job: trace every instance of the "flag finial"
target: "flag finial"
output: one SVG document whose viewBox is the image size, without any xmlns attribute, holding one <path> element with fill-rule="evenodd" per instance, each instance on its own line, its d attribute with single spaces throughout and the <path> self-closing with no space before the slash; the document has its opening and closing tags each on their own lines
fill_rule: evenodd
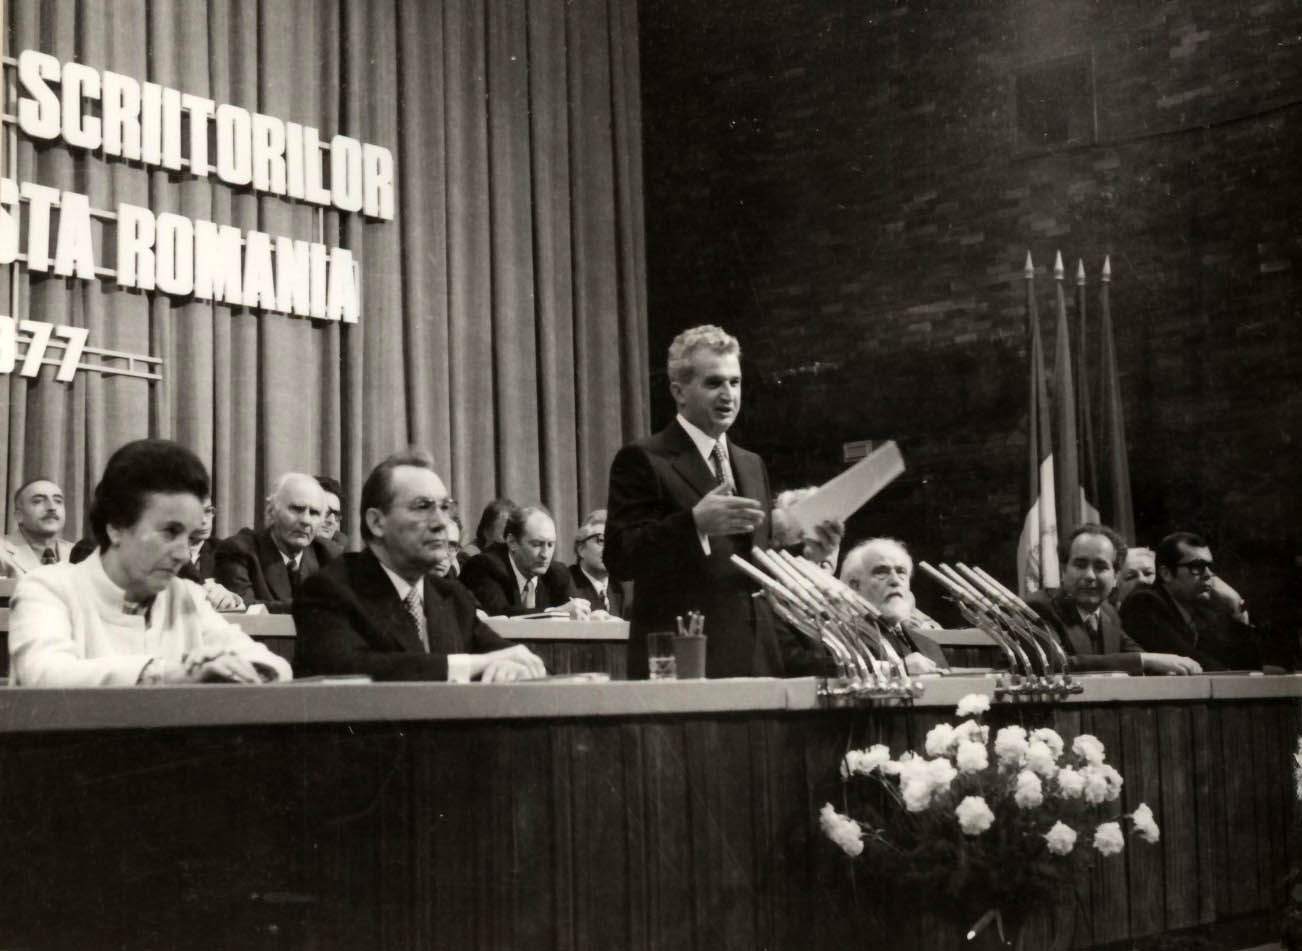
<svg viewBox="0 0 1302 951">
<path fill-rule="evenodd" d="M 1059 281 L 1063 280 L 1065 271 L 1060 250 L 1056 254 L 1054 268 L 1054 278 Z"/>
<path fill-rule="evenodd" d="M 1076 275 L 1076 283 L 1083 286 L 1086 282 L 1086 274 L 1082 258 L 1078 260 L 1078 267 Z"/>
<path fill-rule="evenodd" d="M 1031 253 L 1028 248 L 1024 269 L 1024 275 L 1027 279 L 1031 279 L 1034 274 L 1034 269 L 1032 261 Z"/>
<path fill-rule="evenodd" d="M 1101 280 L 1106 283 L 1110 282 L 1111 274 L 1110 259 L 1110 255 L 1105 255 L 1105 259 L 1103 265 L 1101 275 Z"/>
</svg>

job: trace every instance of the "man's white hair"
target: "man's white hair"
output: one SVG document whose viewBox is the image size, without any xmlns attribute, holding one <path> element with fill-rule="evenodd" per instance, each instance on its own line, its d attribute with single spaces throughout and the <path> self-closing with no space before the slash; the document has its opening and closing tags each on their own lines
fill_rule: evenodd
<svg viewBox="0 0 1302 951">
<path fill-rule="evenodd" d="M 883 536 L 868 539 L 856 545 L 844 559 L 840 574 L 841 580 L 847 583 L 853 577 L 862 578 L 865 567 L 864 563 L 870 552 L 886 547 L 892 547 L 901 552 L 907 558 L 910 568 L 910 575 L 912 575 L 913 561 L 905 543 L 897 539 Z"/>
<path fill-rule="evenodd" d="M 274 482 L 266 499 L 266 504 L 269 509 L 277 505 L 282 495 L 290 484 L 298 480 L 306 480 L 315 486 L 324 500 L 324 491 L 313 475 L 297 472 L 286 472 L 279 476 Z"/>
</svg>

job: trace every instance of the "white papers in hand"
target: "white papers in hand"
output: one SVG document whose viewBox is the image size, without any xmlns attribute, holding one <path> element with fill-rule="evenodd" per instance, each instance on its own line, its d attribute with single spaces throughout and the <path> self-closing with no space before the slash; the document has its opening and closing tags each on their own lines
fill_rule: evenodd
<svg viewBox="0 0 1302 951">
<path fill-rule="evenodd" d="M 824 484 L 813 494 L 791 506 L 788 510 L 805 531 L 810 531 L 823 521 L 831 519 L 843 522 L 906 470 L 902 458 L 895 441 L 888 441 L 847 470 Z"/>
</svg>

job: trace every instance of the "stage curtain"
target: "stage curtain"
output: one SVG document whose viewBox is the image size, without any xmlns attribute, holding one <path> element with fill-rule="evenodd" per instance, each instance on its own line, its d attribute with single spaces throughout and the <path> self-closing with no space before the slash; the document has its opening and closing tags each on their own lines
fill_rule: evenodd
<svg viewBox="0 0 1302 951">
<path fill-rule="evenodd" d="M 267 485 L 283 470 L 339 475 L 346 493 L 345 527 L 356 539 L 360 481 L 380 458 L 411 443 L 430 449 L 472 532 L 481 505 L 499 493 L 553 507 L 564 546 L 586 510 L 605 505 L 608 462 L 619 445 L 649 428 L 636 0 L 206 0 L 6 0 L 6 55 L 30 48 L 302 124 L 386 146 L 396 158 L 395 220 L 375 221 L 192 177 L 17 135 L 17 178 L 87 193 L 96 209 L 113 210 L 120 202 L 349 248 L 360 262 L 362 318 L 352 326 L 119 289 L 111 279 L 72 282 L 13 267 L 2 276 L 5 307 L 16 274 L 17 316 L 90 328 L 90 345 L 162 357 L 160 383 L 80 371 L 72 384 L 58 384 L 47 367 L 36 381 L 14 375 L 0 385 L 0 424 L 7 455 L 2 495 L 38 474 L 60 481 L 68 497 L 70 538 L 83 531 L 86 501 L 109 454 L 125 441 L 148 435 L 176 439 L 195 450 L 212 467 L 220 535 L 260 522 Z M 110 228 L 97 226 L 96 263 L 113 267 Z M 4 77 L 12 90 L 17 71 L 9 64 Z"/>
</svg>

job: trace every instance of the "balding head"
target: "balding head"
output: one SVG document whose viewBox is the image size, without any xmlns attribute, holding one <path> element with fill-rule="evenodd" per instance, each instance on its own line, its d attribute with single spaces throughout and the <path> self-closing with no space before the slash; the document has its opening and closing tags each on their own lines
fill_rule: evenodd
<svg viewBox="0 0 1302 951">
<path fill-rule="evenodd" d="M 302 473 L 289 472 L 282 475 L 276 480 L 267 499 L 266 512 L 267 523 L 274 541 L 280 549 L 291 556 L 304 549 L 312 542 L 323 518 L 325 507 L 324 490 L 313 476 Z"/>
</svg>

